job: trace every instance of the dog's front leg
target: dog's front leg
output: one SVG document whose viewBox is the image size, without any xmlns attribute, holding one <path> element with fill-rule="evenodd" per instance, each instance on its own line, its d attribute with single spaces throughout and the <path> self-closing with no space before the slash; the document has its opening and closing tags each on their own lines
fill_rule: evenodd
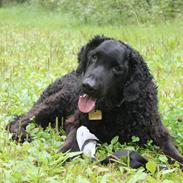
<svg viewBox="0 0 183 183">
<path fill-rule="evenodd" d="M 13 133 L 13 139 L 19 141 L 19 142 L 23 142 L 27 137 L 27 136 L 31 137 L 26 133 L 26 127 L 30 122 L 30 121 L 35 119 L 35 122 L 40 125 L 45 126 L 49 124 L 41 124 L 46 122 L 45 121 L 39 119 L 48 118 L 49 118 L 50 115 L 55 114 L 58 108 L 59 108 L 60 112 L 62 109 L 64 114 L 64 110 L 66 107 L 66 100 L 63 98 L 65 97 L 61 89 L 60 91 L 51 95 L 42 102 L 34 105 L 29 112 L 21 116 L 16 117 L 16 118 L 7 125 L 6 129 L 12 133 Z M 62 104 L 62 108 L 60 108 L 60 104 Z"/>
<path fill-rule="evenodd" d="M 78 151 L 79 151 L 79 148 L 76 137 L 77 130 L 79 127 L 79 120 L 78 122 L 79 111 L 77 111 L 72 115 L 68 116 L 65 121 L 65 128 L 66 134 L 67 136 L 63 146 L 61 146 L 61 147 L 57 152 L 57 153 L 61 152 L 63 153 L 69 151 L 73 151 L 71 152 Z"/>
</svg>

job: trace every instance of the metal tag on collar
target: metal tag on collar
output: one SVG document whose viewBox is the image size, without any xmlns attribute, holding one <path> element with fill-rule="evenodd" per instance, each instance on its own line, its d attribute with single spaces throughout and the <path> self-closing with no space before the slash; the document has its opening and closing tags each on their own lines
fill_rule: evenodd
<svg viewBox="0 0 183 183">
<path fill-rule="evenodd" d="M 94 110 L 88 113 L 89 120 L 102 120 L 102 111 L 100 110 Z"/>
</svg>

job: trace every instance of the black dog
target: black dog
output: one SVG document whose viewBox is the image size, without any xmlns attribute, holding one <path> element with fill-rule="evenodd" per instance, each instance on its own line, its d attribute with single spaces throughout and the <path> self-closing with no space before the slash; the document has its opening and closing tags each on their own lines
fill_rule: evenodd
<svg viewBox="0 0 183 183">
<path fill-rule="evenodd" d="M 26 125 L 33 119 L 40 126 L 47 127 L 50 122 L 54 127 L 57 117 L 59 126 L 63 118 L 64 123 L 64 128 L 67 133 L 67 138 L 64 145 L 58 152 L 64 152 L 70 149 L 74 151 L 79 149 L 76 140 L 76 132 L 78 127 L 82 125 L 86 126 L 91 132 L 96 135 L 101 142 L 110 142 L 113 137 L 118 136 L 120 143 L 129 142 L 132 136 L 139 136 L 141 145 L 145 144 L 148 140 L 152 139 L 154 143 L 158 145 L 166 155 L 174 159 L 183 165 L 183 156 L 179 154 L 175 147 L 167 130 L 162 124 L 158 110 L 157 88 L 153 81 L 153 78 L 149 71 L 148 67 L 139 53 L 126 44 L 120 41 L 102 36 L 96 36 L 83 47 L 78 55 L 79 66 L 76 70 L 68 74 L 57 80 L 46 89 L 36 103 L 28 113 L 18 117 L 7 126 L 8 130 L 14 134 L 14 138 L 23 141 L 26 136 Z"/>
</svg>

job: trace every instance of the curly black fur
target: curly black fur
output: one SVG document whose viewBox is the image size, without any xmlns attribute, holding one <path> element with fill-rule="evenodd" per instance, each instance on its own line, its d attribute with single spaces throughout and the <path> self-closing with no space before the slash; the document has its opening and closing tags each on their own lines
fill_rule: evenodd
<svg viewBox="0 0 183 183">
<path fill-rule="evenodd" d="M 48 126 L 49 122 L 54 127 L 57 116 L 60 126 L 62 118 L 64 119 L 64 128 L 68 135 L 65 145 L 59 150 L 63 152 L 69 149 L 73 150 L 77 150 L 78 148 L 75 136 L 77 128 L 82 125 L 86 126 L 93 133 L 98 137 L 101 142 L 110 142 L 113 137 L 118 136 L 121 143 L 128 142 L 131 140 L 132 136 L 138 136 L 142 145 L 146 143 L 148 140 L 152 139 L 155 144 L 159 145 L 163 152 L 183 164 L 183 158 L 177 151 L 166 128 L 162 124 L 158 110 L 157 87 L 153 81 L 153 77 L 150 73 L 147 65 L 139 53 L 128 45 L 115 39 L 102 36 L 96 36 L 85 45 L 81 49 L 78 55 L 78 68 L 74 71 L 58 79 L 45 90 L 36 103 L 28 113 L 23 115 L 12 122 L 8 125 L 9 131 L 15 134 L 25 133 L 25 126 L 34 118 L 36 123 L 44 127 Z M 102 68 L 102 71 L 99 75 L 95 76 L 95 88 L 89 89 L 83 87 L 85 79 L 88 78 L 92 80 L 90 76 L 94 74 L 92 70 L 89 69 L 91 65 L 90 59 L 92 54 L 98 50 L 102 50 L 102 54 L 107 55 L 111 51 L 111 55 L 105 59 L 107 59 L 111 56 L 110 61 L 113 65 L 113 46 L 124 53 L 115 53 L 115 57 L 121 58 L 120 69 L 115 70 L 119 76 L 115 78 L 110 70 L 113 66 L 105 66 L 103 62 L 95 64 L 95 67 Z M 83 92 L 88 94 L 97 99 L 96 108 L 97 109 L 102 111 L 102 120 L 96 121 L 90 121 L 88 118 L 88 114 L 79 112 L 77 106 L 79 95 L 83 94 Z M 109 84 L 98 84 L 98 80 L 101 80 Z M 105 77 L 102 76 L 103 72 L 106 72 Z M 112 82 L 107 81 L 112 78 Z M 110 71 L 111 75 L 109 78 L 109 71 Z"/>
</svg>

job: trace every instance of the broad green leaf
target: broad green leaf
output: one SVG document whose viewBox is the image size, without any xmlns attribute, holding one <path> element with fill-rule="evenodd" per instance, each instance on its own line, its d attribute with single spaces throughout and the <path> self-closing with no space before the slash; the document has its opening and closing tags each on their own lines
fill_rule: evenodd
<svg viewBox="0 0 183 183">
<path fill-rule="evenodd" d="M 148 163 L 146 165 L 147 170 L 148 170 L 153 174 L 154 174 L 157 168 L 157 164 L 153 161 L 152 160 L 148 161 Z"/>
</svg>

